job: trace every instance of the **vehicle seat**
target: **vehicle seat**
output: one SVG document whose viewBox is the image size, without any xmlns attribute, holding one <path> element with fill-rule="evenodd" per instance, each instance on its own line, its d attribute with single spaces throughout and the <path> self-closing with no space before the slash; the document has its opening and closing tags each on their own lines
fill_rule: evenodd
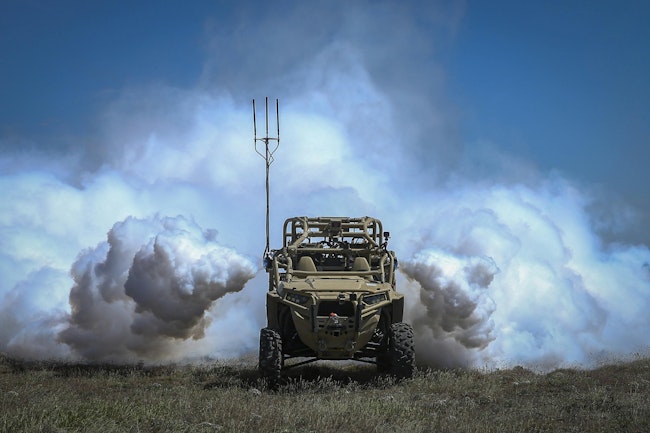
<svg viewBox="0 0 650 433">
<path fill-rule="evenodd" d="M 299 260 L 298 264 L 296 269 L 300 271 L 315 272 L 317 271 L 316 267 L 311 257 L 307 256 L 302 256 Z"/>
<path fill-rule="evenodd" d="M 356 257 L 354 260 L 352 267 L 352 271 L 369 271 L 371 270 L 368 262 L 365 257 Z"/>
</svg>

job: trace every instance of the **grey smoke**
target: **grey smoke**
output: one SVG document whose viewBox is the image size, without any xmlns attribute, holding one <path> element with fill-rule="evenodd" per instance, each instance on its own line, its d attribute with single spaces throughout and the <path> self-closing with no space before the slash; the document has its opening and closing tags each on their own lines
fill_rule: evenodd
<svg viewBox="0 0 650 433">
<path fill-rule="evenodd" d="M 70 292 L 71 313 L 68 328 L 60 332 L 60 340 L 85 359 L 99 360 L 158 359 L 173 359 L 182 356 L 174 353 L 178 348 L 175 342 L 202 338 L 210 321 L 207 313 L 214 303 L 227 294 L 240 291 L 255 274 L 255 269 L 250 260 L 216 242 L 216 232 L 202 230 L 192 221 L 180 216 L 175 218 L 129 219 L 114 225 L 108 234 L 108 240 L 94 249 L 85 251 L 73 265 L 72 274 L 75 283 Z"/>
<path fill-rule="evenodd" d="M 420 351 L 426 363 L 439 366 L 464 365 L 484 365 L 493 366 L 521 364 L 543 369 L 566 365 L 591 366 L 608 357 L 647 351 L 648 344 L 643 336 L 650 323 L 644 312 L 650 306 L 647 294 L 650 281 L 644 265 L 650 253 L 646 246 L 605 245 L 594 232 L 588 211 L 588 199 L 570 182 L 560 177 L 529 185 L 484 185 L 472 183 L 455 184 L 454 189 L 422 193 L 423 202 L 410 204 L 409 211 L 419 216 L 420 225 L 414 234 L 403 233 L 406 242 L 401 244 L 404 252 L 408 251 L 403 269 L 411 282 L 405 281 L 410 318 L 416 327 Z"/>
<path fill-rule="evenodd" d="M 413 314 L 413 326 L 418 330 L 417 335 L 429 335 L 435 341 L 451 340 L 469 349 L 484 349 L 495 338 L 492 333 L 490 316 L 494 310 L 494 302 L 488 297 L 488 288 L 498 270 L 493 261 L 488 258 L 476 257 L 468 258 L 448 255 L 439 251 L 429 250 L 420 253 L 403 263 L 402 269 L 407 276 L 418 283 L 421 289 L 419 299 L 423 312 Z M 432 355 L 420 353 L 422 359 Z M 421 346 L 426 349 L 427 343 L 423 340 Z"/>
</svg>

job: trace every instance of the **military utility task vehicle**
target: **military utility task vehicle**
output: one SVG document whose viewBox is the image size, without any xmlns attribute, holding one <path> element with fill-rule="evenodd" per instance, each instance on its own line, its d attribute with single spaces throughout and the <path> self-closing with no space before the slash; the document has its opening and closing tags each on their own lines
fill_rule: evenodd
<svg viewBox="0 0 650 433">
<path fill-rule="evenodd" d="M 271 381 L 278 381 L 286 359 L 297 357 L 308 357 L 312 359 L 291 365 L 292 367 L 316 360 L 356 360 L 376 363 L 379 369 L 401 378 L 411 377 L 414 369 L 413 329 L 403 321 L 404 296 L 395 290 L 395 274 L 397 262 L 394 252 L 387 249 L 389 233 L 384 231 L 380 220 L 369 217 L 356 218 L 338 217 L 294 217 L 284 223 L 283 247 L 266 254 L 265 266 L 269 276 L 269 290 L 267 294 L 267 327 L 261 330 L 259 358 L 260 374 Z"/>
<path fill-rule="evenodd" d="M 264 266 L 269 275 L 269 289 L 267 293 L 267 326 L 260 332 L 259 368 L 261 375 L 271 383 L 278 383 L 282 370 L 318 360 L 354 360 L 376 363 L 380 371 L 387 372 L 401 378 L 411 377 L 414 369 L 413 329 L 403 321 L 404 297 L 395 290 L 397 262 L 394 252 L 387 249 L 389 236 L 378 219 L 367 217 L 358 218 L 340 217 L 296 217 L 287 219 L 284 224 L 282 249 L 271 250 L 269 236 L 269 169 L 279 145 L 279 105 L 276 98 L 277 137 L 269 137 L 269 121 L 268 98 L 266 98 L 266 135 L 258 139 L 255 103 L 253 99 L 254 149 L 266 161 L 266 246 L 264 254 Z M 284 362 L 292 358 L 309 358 L 289 365 Z M 258 148 L 258 142 L 264 143 L 264 148 Z"/>
</svg>

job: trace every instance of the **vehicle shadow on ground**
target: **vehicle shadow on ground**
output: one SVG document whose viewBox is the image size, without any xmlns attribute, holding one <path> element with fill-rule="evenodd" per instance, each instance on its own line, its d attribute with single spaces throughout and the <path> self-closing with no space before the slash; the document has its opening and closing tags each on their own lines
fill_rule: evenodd
<svg viewBox="0 0 650 433">
<path fill-rule="evenodd" d="M 375 365 L 369 364 L 347 363 L 336 363 L 320 361 L 312 364 L 303 365 L 283 370 L 280 382 L 273 384 L 260 377 L 256 368 L 249 367 L 241 368 L 224 366 L 212 372 L 210 379 L 204 385 L 204 389 L 239 387 L 244 387 L 281 392 L 284 390 L 294 392 L 304 389 L 305 391 L 319 388 L 362 387 L 381 388 L 395 384 L 395 379 L 387 375 L 378 373 Z"/>
<path fill-rule="evenodd" d="M 351 383 L 357 383 L 364 384 L 376 381 L 379 376 L 376 366 L 371 364 L 360 364 L 346 363 L 342 364 L 322 362 L 315 363 L 297 367 L 286 370 L 284 374 L 287 380 L 300 380 L 312 382 L 323 380 L 325 378 L 333 382 L 344 385 Z"/>
</svg>

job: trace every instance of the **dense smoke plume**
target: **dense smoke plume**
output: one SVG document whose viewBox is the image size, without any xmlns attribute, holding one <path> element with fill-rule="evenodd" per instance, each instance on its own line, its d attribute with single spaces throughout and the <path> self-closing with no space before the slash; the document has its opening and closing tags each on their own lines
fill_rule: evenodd
<svg viewBox="0 0 650 433">
<path fill-rule="evenodd" d="M 86 359 L 140 359 L 181 358 L 184 354 L 174 354 L 179 348 L 177 342 L 192 339 L 202 339 L 211 319 L 207 314 L 213 303 L 228 293 L 239 292 L 256 272 L 250 261 L 228 248 L 218 245 L 213 231 L 202 232 L 196 224 L 182 217 L 141 220 L 131 218 L 115 224 L 108 234 L 108 240 L 92 250 L 85 251 L 72 266 L 72 276 L 75 283 L 70 292 L 71 313 L 69 326 L 60 335 L 60 340 Z"/>
<path fill-rule="evenodd" d="M 434 51 L 404 8 L 381 4 L 371 15 L 352 5 L 344 14 L 318 13 L 300 6 L 279 31 L 272 16 L 261 23 L 222 28 L 229 37 L 213 37 L 200 83 L 189 89 L 160 84 L 121 90 L 102 112 L 93 138 L 68 152 L 9 152 L 0 156 L 0 351 L 22 357 L 120 361 L 145 360 L 158 362 L 207 356 L 230 357 L 257 351 L 259 329 L 265 325 L 264 300 L 267 279 L 256 263 L 264 247 L 264 166 L 253 148 L 250 97 L 280 96 L 282 141 L 271 171 L 271 244 L 277 248 L 282 219 L 296 215 L 371 215 L 381 218 L 400 261 L 399 288 L 407 294 L 406 320 L 415 326 L 418 362 L 434 366 L 498 366 L 515 363 L 546 368 L 569 364 L 592 365 L 602 357 L 627 355 L 646 348 L 650 317 L 650 251 L 647 246 L 604 241 L 599 230 L 632 221 L 593 189 L 555 173 L 545 173 L 494 146 L 462 142 L 453 135 L 455 115 L 445 108 L 440 72 L 435 65 L 423 72 L 409 60 Z M 252 52 L 260 42 L 276 48 L 284 40 L 301 40 L 301 50 L 269 61 L 273 79 L 259 79 L 259 69 L 234 62 L 220 69 L 222 58 L 239 58 L 232 51 Z M 316 15 L 319 20 L 302 39 L 290 33 L 292 28 L 302 29 Z M 420 26 L 445 19 L 423 14 Z M 230 44 L 231 36 L 240 36 L 238 47 Z M 605 209 L 596 221 L 592 209 Z M 377 40 L 364 43 L 368 32 Z"/>
<path fill-rule="evenodd" d="M 494 302 L 489 296 L 489 286 L 498 270 L 492 259 L 479 257 L 468 258 L 456 256 L 433 250 L 425 250 L 405 262 L 402 267 L 405 274 L 419 285 L 419 297 L 411 301 L 413 308 L 409 315 L 418 337 L 419 359 L 443 365 L 452 366 L 464 361 L 467 351 L 485 349 L 494 339 L 491 316 L 495 309 Z"/>
<path fill-rule="evenodd" d="M 549 368 L 565 364 L 591 365 L 605 359 L 648 349 L 642 329 L 650 326 L 650 320 L 641 312 L 650 306 L 647 294 L 650 281 L 647 265 L 650 253 L 646 246 L 605 245 L 595 233 L 588 214 L 588 198 L 567 181 L 557 177 L 539 182 L 534 187 L 498 185 L 457 184 L 453 191 L 437 191 L 435 198 L 436 206 L 414 205 L 412 210 L 428 223 L 417 231 L 419 239 L 410 238 L 415 255 L 406 258 L 402 270 L 414 284 L 408 286 L 411 319 L 417 330 L 420 360 L 435 365 L 499 365 L 521 363 L 539 368 Z"/>
</svg>

